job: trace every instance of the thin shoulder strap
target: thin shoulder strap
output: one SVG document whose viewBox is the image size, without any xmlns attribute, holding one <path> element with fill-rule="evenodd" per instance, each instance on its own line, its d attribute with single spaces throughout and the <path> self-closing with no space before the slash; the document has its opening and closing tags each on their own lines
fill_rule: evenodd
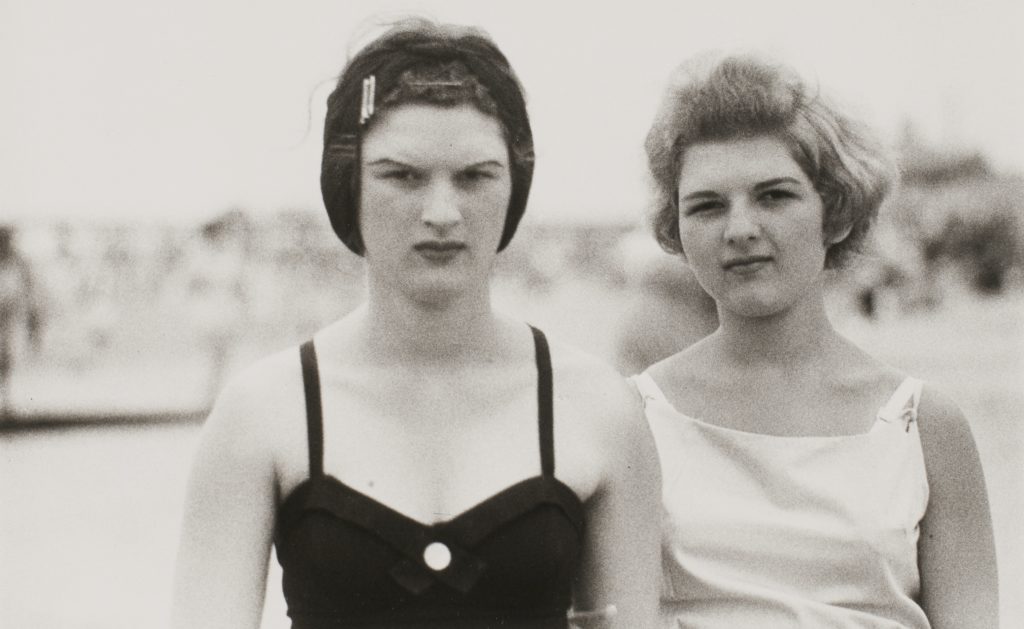
<svg viewBox="0 0 1024 629">
<path fill-rule="evenodd" d="M 900 384 L 879 414 L 888 421 L 894 421 L 903 416 L 904 412 L 909 411 L 908 424 L 916 419 L 917 411 L 924 381 L 911 377 L 907 377 Z"/>
<path fill-rule="evenodd" d="M 311 477 L 318 477 L 323 475 L 323 437 L 321 395 L 317 359 L 314 345 L 311 338 L 300 346 L 300 356 L 302 368 L 307 424 L 309 455 L 309 473 Z"/>
<path fill-rule="evenodd" d="M 538 375 L 538 422 L 542 475 L 546 477 L 553 477 L 555 468 L 553 437 L 553 387 L 552 368 L 549 348 L 545 335 L 537 328 L 530 326 L 534 338 L 535 358 Z"/>
<path fill-rule="evenodd" d="M 631 376 L 627 379 L 634 387 L 640 396 L 645 407 L 650 400 L 657 400 L 661 402 L 667 402 L 667 398 L 652 377 L 645 371 Z"/>
</svg>

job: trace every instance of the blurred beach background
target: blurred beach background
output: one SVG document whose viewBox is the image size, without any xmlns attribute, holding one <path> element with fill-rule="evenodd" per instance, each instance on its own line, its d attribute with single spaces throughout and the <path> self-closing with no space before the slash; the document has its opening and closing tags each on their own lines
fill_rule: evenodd
<svg viewBox="0 0 1024 629">
<path fill-rule="evenodd" d="M 862 258 L 831 281 L 828 307 L 838 327 L 872 354 L 945 390 L 965 411 L 977 439 L 990 491 L 1001 579 L 1003 627 L 1024 627 L 1024 306 L 1024 45 L 1017 40 L 1024 12 L 1016 3 L 898 2 L 845 4 L 722 2 L 713 7 L 639 1 L 598 8 L 576 2 L 522 9 L 518 3 L 318 1 L 291 7 L 237 1 L 168 3 L 0 2 L 0 71 L 11 96 L 0 103 L 0 221 L 35 278 L 18 314 L 8 321 L 16 357 L 0 427 L 0 628 L 123 629 L 164 625 L 188 467 L 208 405 L 225 378 L 263 354 L 296 344 L 360 302 L 362 263 L 334 239 L 318 199 L 319 138 L 324 99 L 351 43 L 382 20 L 411 12 L 485 27 L 508 53 L 530 96 L 538 153 L 536 182 L 524 224 L 495 270 L 495 304 L 611 362 L 626 375 L 705 330 L 691 306 L 701 300 L 681 263 L 658 251 L 644 224 L 648 197 L 641 143 L 665 80 L 675 63 L 705 47 L 766 49 L 818 77 L 842 101 L 884 131 L 898 154 L 904 176 Z M 277 567 L 272 559 L 264 627 L 286 628 Z M 39 314 L 38 336 L 28 334 L 31 310 Z"/>
</svg>

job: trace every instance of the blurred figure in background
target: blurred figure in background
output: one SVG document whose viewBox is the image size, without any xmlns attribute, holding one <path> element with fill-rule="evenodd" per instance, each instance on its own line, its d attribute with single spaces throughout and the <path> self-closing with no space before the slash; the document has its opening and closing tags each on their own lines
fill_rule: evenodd
<svg viewBox="0 0 1024 629">
<path fill-rule="evenodd" d="M 923 257 L 917 244 L 899 232 L 890 221 L 879 221 L 867 238 L 864 253 L 850 271 L 849 275 L 856 310 L 865 319 L 876 320 L 908 311 L 926 301 L 926 280 L 922 279 L 927 273 Z"/>
<path fill-rule="evenodd" d="M 187 316 L 195 334 L 201 351 L 205 354 L 208 367 L 205 400 L 210 405 L 222 386 L 232 352 L 240 338 L 248 307 L 249 299 L 245 269 L 244 248 L 236 213 L 229 213 L 205 223 L 200 229 L 197 248 L 187 264 L 185 282 Z"/>
<path fill-rule="evenodd" d="M 19 330 L 24 329 L 33 348 L 38 347 L 41 332 L 42 310 L 39 292 L 28 259 L 17 251 L 15 244 L 15 228 L 11 225 L 0 225 L 0 419 L 7 419 L 13 411 L 11 395 L 11 378 L 13 373 L 15 358 L 19 350 Z"/>
<path fill-rule="evenodd" d="M 617 324 L 616 341 L 616 366 L 623 375 L 638 374 L 651 365 L 684 349 L 714 331 L 719 326 L 715 303 L 699 284 L 689 266 L 683 261 L 658 249 L 647 234 L 630 234 L 623 239 L 622 250 L 628 287 L 634 294 Z M 637 237 L 643 237 L 643 242 L 637 241 Z"/>
</svg>

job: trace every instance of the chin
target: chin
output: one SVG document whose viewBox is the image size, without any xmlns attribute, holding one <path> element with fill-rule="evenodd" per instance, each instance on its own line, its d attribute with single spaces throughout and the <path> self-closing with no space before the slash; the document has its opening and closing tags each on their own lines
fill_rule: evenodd
<svg viewBox="0 0 1024 629">
<path fill-rule="evenodd" d="M 725 299 L 723 305 L 726 310 L 741 316 L 751 318 L 762 318 L 774 316 L 788 309 L 789 303 L 776 294 L 766 294 L 759 291 L 753 291 L 742 295 L 732 295 Z"/>
<path fill-rule="evenodd" d="M 406 272 L 406 274 L 395 287 L 401 294 L 414 303 L 427 307 L 442 307 L 454 301 L 480 294 L 486 295 L 490 275 L 473 268 L 448 267 L 428 269 L 421 268 Z"/>
<path fill-rule="evenodd" d="M 735 313 L 746 318 L 753 319 L 760 319 L 769 318 L 777 315 L 786 310 L 785 308 L 776 306 L 771 304 L 743 304 L 738 307 L 730 309 Z"/>
<path fill-rule="evenodd" d="M 442 306 L 471 291 L 466 278 L 446 277 L 444 278 L 424 278 L 420 281 L 416 281 L 407 287 L 406 293 L 416 303 L 427 306 Z"/>
</svg>

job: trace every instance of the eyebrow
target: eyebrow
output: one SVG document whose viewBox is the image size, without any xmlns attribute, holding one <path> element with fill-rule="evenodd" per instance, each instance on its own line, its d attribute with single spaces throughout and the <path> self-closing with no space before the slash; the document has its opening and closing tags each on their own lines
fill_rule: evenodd
<svg viewBox="0 0 1024 629">
<path fill-rule="evenodd" d="M 486 160 L 470 164 L 465 167 L 466 169 L 473 168 L 486 167 L 490 167 L 505 168 L 505 164 L 497 160 Z"/>
<path fill-rule="evenodd" d="M 367 163 L 366 166 L 401 166 L 405 167 L 409 165 L 399 161 L 388 158 L 380 158 Z"/>
<path fill-rule="evenodd" d="M 768 180 L 755 184 L 754 190 L 760 190 L 782 184 L 795 184 L 800 186 L 801 182 L 795 178 L 786 176 Z M 701 190 L 686 195 L 680 199 L 684 201 L 718 197 L 716 192 L 709 190 Z"/>
<path fill-rule="evenodd" d="M 390 158 L 379 158 L 366 164 L 367 167 L 382 166 L 398 166 L 411 168 L 415 166 Z M 505 164 L 497 160 L 484 160 L 482 161 L 469 164 L 460 168 L 461 170 L 484 167 L 490 167 L 505 168 Z"/>
<path fill-rule="evenodd" d="M 799 185 L 802 183 L 795 178 L 786 176 L 786 177 L 775 178 L 759 183 L 754 186 L 754 190 L 759 190 L 777 185 L 786 183 Z"/>
</svg>

